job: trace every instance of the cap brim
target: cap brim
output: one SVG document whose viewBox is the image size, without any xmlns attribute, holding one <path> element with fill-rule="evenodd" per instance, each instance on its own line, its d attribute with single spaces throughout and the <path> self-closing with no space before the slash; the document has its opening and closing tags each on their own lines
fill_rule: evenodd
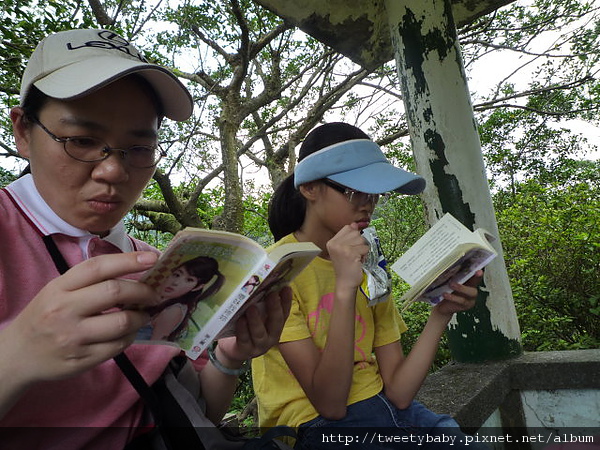
<svg viewBox="0 0 600 450">
<path fill-rule="evenodd" d="M 386 192 L 395 191 L 404 194 L 412 195 L 420 193 L 425 189 L 425 180 L 418 175 L 414 174 L 393 166 L 386 162 L 377 162 L 372 164 L 340 173 L 331 175 L 326 177 L 340 184 L 362 192 L 374 194 L 381 194 Z"/>
<path fill-rule="evenodd" d="M 149 81 L 156 92 L 163 106 L 165 116 L 173 120 L 180 121 L 188 119 L 193 111 L 193 103 L 190 93 L 177 78 L 166 69 L 156 65 L 138 62 L 124 58 L 106 57 L 96 57 L 77 62 L 57 70 L 33 83 L 37 88 L 50 97 L 67 100 L 84 96 L 120 78 L 133 73 L 138 73 Z"/>
</svg>

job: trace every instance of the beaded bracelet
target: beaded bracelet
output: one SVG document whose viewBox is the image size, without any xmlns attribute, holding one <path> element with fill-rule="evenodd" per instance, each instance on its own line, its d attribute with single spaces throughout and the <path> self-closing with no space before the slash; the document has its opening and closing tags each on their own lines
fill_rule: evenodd
<svg viewBox="0 0 600 450">
<path fill-rule="evenodd" d="M 217 344 L 216 342 L 211 346 L 207 350 L 210 362 L 221 372 L 227 375 L 235 376 L 239 376 L 247 372 L 250 368 L 250 361 L 246 360 L 239 369 L 231 369 L 223 365 L 217 358 L 215 352 Z"/>
</svg>

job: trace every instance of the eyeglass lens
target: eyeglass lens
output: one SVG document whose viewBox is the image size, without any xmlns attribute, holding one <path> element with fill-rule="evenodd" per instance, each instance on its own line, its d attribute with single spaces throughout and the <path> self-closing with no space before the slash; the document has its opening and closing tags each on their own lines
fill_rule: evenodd
<svg viewBox="0 0 600 450">
<path fill-rule="evenodd" d="M 44 126 L 37 117 L 33 116 L 28 118 L 36 124 L 54 140 L 63 143 L 65 152 L 71 157 L 82 162 L 95 162 L 103 160 L 109 157 L 112 152 L 119 152 L 121 156 L 129 166 L 139 168 L 149 168 L 156 165 L 163 155 L 163 153 L 158 146 L 151 146 L 139 145 L 124 149 L 111 148 L 106 143 L 99 139 L 94 137 L 79 136 L 73 137 L 58 137 Z"/>
<path fill-rule="evenodd" d="M 379 199 L 379 194 L 371 194 L 353 190 L 351 189 L 347 189 L 345 194 L 348 198 L 349 202 L 357 206 L 362 206 L 367 204 L 376 205 Z"/>
<path fill-rule="evenodd" d="M 148 146 L 133 146 L 127 149 L 119 149 L 111 148 L 105 143 L 97 138 L 87 137 L 76 137 L 72 138 L 65 138 L 64 144 L 66 152 L 72 157 L 78 160 L 88 162 L 98 161 L 107 158 L 111 152 L 115 151 L 119 152 L 126 162 L 133 167 L 141 168 L 154 166 L 159 161 L 161 156 L 160 151 L 156 148 Z"/>
<path fill-rule="evenodd" d="M 378 202 L 380 195 L 378 194 L 371 194 L 358 191 L 336 183 L 328 179 L 324 179 L 323 181 L 326 185 L 343 194 L 347 198 L 349 202 L 355 206 L 362 206 L 368 204 L 374 205 Z"/>
</svg>

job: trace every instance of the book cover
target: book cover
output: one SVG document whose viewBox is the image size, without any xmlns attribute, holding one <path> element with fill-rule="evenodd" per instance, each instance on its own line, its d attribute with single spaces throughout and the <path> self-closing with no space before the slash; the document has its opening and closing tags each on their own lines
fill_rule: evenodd
<svg viewBox="0 0 600 450">
<path fill-rule="evenodd" d="M 216 339 L 234 334 L 236 320 L 250 304 L 258 304 L 271 291 L 289 283 L 321 250 L 313 243 L 298 243 L 278 246 L 270 254 L 254 240 L 238 234 L 221 231 L 186 228 L 175 236 L 154 267 L 144 274 L 140 280 L 154 288 L 161 296 L 161 304 L 148 310 L 152 317 L 151 322 L 138 332 L 137 340 L 148 343 L 167 342 L 182 348 L 190 358 L 195 359 Z"/>
</svg>

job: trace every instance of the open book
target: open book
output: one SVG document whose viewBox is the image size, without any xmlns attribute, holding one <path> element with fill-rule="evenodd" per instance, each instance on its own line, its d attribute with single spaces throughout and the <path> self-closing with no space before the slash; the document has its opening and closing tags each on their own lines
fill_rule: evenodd
<svg viewBox="0 0 600 450">
<path fill-rule="evenodd" d="M 182 348 L 190 358 L 195 359 L 216 339 L 234 334 L 236 321 L 251 303 L 261 308 L 261 300 L 270 292 L 279 289 L 290 282 L 321 250 L 312 243 L 291 243 L 276 247 L 269 253 L 253 240 L 238 234 L 221 231 L 187 228 L 176 234 L 154 267 L 144 274 L 140 280 L 158 291 L 163 300 L 159 306 L 148 309 L 152 317 L 151 323 L 138 332 L 137 341 L 171 342 Z"/>
<path fill-rule="evenodd" d="M 442 301 L 442 294 L 446 292 L 453 292 L 448 283 L 454 281 L 460 284 L 472 277 L 476 271 L 487 265 L 498 254 L 491 244 L 496 239 L 490 233 L 480 228 L 474 231 L 468 229 L 450 214 L 446 213 L 443 217 L 428 230 L 414 245 L 390 267 L 411 286 L 399 301 L 403 304 L 402 310 L 406 309 L 413 301 L 424 301 L 434 305 Z"/>
</svg>

